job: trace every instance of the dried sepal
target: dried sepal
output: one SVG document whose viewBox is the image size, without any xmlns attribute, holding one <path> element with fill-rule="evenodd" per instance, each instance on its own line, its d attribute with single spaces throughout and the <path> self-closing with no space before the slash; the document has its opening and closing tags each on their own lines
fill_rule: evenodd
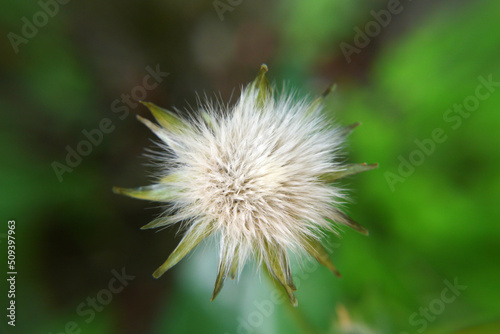
<svg viewBox="0 0 500 334">
<path fill-rule="evenodd" d="M 139 101 L 148 108 L 155 118 L 160 125 L 167 130 L 173 133 L 183 130 L 187 127 L 185 123 L 176 115 L 172 112 L 166 109 L 162 108 L 158 106 L 153 103 L 144 101 Z"/>
<path fill-rule="evenodd" d="M 336 210 L 336 214 L 337 218 L 332 220 L 335 222 L 349 227 L 362 234 L 367 236 L 369 235 L 369 231 L 364 227 L 353 219 L 344 213 L 338 210 Z"/>
<path fill-rule="evenodd" d="M 159 179 L 159 183 L 164 185 L 171 186 L 175 185 L 175 184 L 181 180 L 181 174 L 177 172 L 171 172 L 171 173 L 167 175 L 162 177 Z"/>
<path fill-rule="evenodd" d="M 164 139 L 168 139 L 168 136 L 166 136 L 161 127 L 155 124 L 149 120 L 138 115 L 136 115 L 136 118 L 147 127 L 157 136 L 161 139 L 166 140 Z"/>
<path fill-rule="evenodd" d="M 358 122 L 345 126 L 341 129 L 343 135 L 346 136 L 350 135 L 354 129 L 361 125 L 363 123 L 359 122 Z"/>
<path fill-rule="evenodd" d="M 221 290 L 224 282 L 227 277 L 227 270 L 226 268 L 227 266 L 225 261 L 221 261 L 221 264 L 219 264 L 217 277 L 216 280 L 211 300 L 212 301 L 215 299 Z"/>
<path fill-rule="evenodd" d="M 293 306 L 297 306 L 298 302 L 296 297 L 293 291 L 296 291 L 287 257 L 286 250 L 281 248 L 266 241 L 265 242 L 265 248 L 267 252 L 266 257 L 266 267 L 271 277 L 282 285 L 286 292 L 288 296 L 290 302 Z"/>
<path fill-rule="evenodd" d="M 166 225 L 168 225 L 171 220 L 167 217 L 161 217 L 157 218 L 145 225 L 140 228 L 141 230 L 145 230 L 150 229 L 162 227 Z"/>
<path fill-rule="evenodd" d="M 329 86 L 328 86 L 326 90 L 311 103 L 307 112 L 308 115 L 312 114 L 316 110 L 321 106 L 323 105 L 326 98 L 330 93 L 336 90 L 337 86 L 334 82 Z"/>
<path fill-rule="evenodd" d="M 266 64 L 262 64 L 258 73 L 256 77 L 252 83 L 251 82 L 251 87 L 257 91 L 257 103 L 259 107 L 263 107 L 268 99 L 272 97 L 272 90 L 270 86 L 269 82 L 266 76 L 267 71 L 268 73 L 268 68 Z"/>
<path fill-rule="evenodd" d="M 329 255 L 325 249 L 318 240 L 312 237 L 308 236 L 304 238 L 304 247 L 307 252 L 321 264 L 330 270 L 335 275 L 340 278 L 341 274 L 340 273 L 330 259 Z"/>
<path fill-rule="evenodd" d="M 208 127 L 212 129 L 213 127 L 212 121 L 213 123 L 213 121 L 210 115 L 207 111 L 203 110 L 200 113 L 204 121 L 208 126 Z"/>
<path fill-rule="evenodd" d="M 181 260 L 194 248 L 203 240 L 211 234 L 213 230 L 213 224 L 208 224 L 199 223 L 191 227 L 185 234 L 183 238 L 179 244 L 164 263 L 153 273 L 153 277 L 158 278 L 171 268 Z"/>
<path fill-rule="evenodd" d="M 215 299 L 221 290 L 226 279 L 229 275 L 233 280 L 235 277 L 237 272 L 238 262 L 238 246 L 234 249 L 229 249 L 225 248 L 221 255 L 219 262 L 217 278 L 215 284 L 211 301 Z"/>
<path fill-rule="evenodd" d="M 149 120 L 137 115 L 137 119 L 147 127 L 160 139 L 169 146 L 175 150 L 180 148 L 179 144 L 169 135 L 167 131 L 163 128 L 155 124 Z"/>
<path fill-rule="evenodd" d="M 240 247 L 237 247 L 235 251 L 233 261 L 231 265 L 230 271 L 230 275 L 231 279 L 235 279 L 236 275 L 237 275 L 239 262 L 238 259 L 238 248 Z"/>
<path fill-rule="evenodd" d="M 345 166 L 341 170 L 324 174 L 319 178 L 326 183 L 331 183 L 339 179 L 366 171 L 378 168 L 378 163 L 372 164 L 360 163 L 362 164 L 350 164 Z"/>
<path fill-rule="evenodd" d="M 170 201 L 176 197 L 177 192 L 173 187 L 169 187 L 165 185 L 161 184 L 153 184 L 155 185 L 143 186 L 135 188 L 129 188 L 113 187 L 113 193 L 119 194 L 134 198 L 154 201 L 165 202 Z"/>
</svg>

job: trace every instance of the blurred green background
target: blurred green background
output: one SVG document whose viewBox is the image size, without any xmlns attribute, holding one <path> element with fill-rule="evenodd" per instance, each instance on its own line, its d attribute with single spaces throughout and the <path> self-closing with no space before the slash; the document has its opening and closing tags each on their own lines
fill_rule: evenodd
<svg viewBox="0 0 500 334">
<path fill-rule="evenodd" d="M 1 254 L 6 254 L 7 221 L 15 218 L 17 251 L 16 328 L 7 325 L 6 315 L 1 313 L 1 333 L 301 333 L 312 327 L 319 333 L 500 333 L 499 255 L 500 251 L 500 165 L 500 86 L 484 86 L 484 81 L 500 82 L 500 3 L 496 1 L 371 1 L 367 0 L 269 1 L 74 1 L 63 3 L 20 0 L 2 3 L 0 14 L 0 92 L 2 161 L 0 165 Z M 346 147 L 351 162 L 378 162 L 381 168 L 349 178 L 343 183 L 353 190 L 348 212 L 371 231 L 369 238 L 346 230 L 341 239 L 331 236 L 332 259 L 344 276 L 341 280 L 314 264 L 294 270 L 299 306 L 293 311 L 284 303 L 272 303 L 273 286 L 249 264 L 238 283 L 228 281 L 216 301 L 210 302 L 217 260 L 214 242 L 205 244 L 160 279 L 155 281 L 150 274 L 164 261 L 180 239 L 174 228 L 155 233 L 138 229 L 161 211 L 154 204 L 116 196 L 110 191 L 113 185 L 132 187 L 149 183 L 144 148 L 152 148 L 153 135 L 135 120 L 135 113 L 149 118 L 145 108 L 134 103 L 118 112 L 123 94 L 140 93 L 148 67 L 170 73 L 153 89 L 148 90 L 145 98 L 163 107 L 185 109 L 196 104 L 196 94 L 219 94 L 225 100 L 233 100 L 241 86 L 252 80 L 261 62 L 269 65 L 269 78 L 315 97 L 331 82 L 337 82 L 338 90 L 328 99 L 327 108 L 340 124 L 363 123 L 351 136 Z M 74 149 L 86 138 L 84 132 L 99 128 L 102 119 L 109 119 L 113 127 L 70 172 L 63 173 L 61 183 L 53 168 L 55 162 L 66 164 L 67 147 Z M 1 255 L 1 310 L 7 308 L 6 256 Z M 115 274 L 123 270 L 129 277 L 122 289 L 109 290 Z M 440 142 L 430 142 L 436 129 L 442 133 Z M 428 143 L 426 154 L 415 141 Z M 460 284 L 454 295 L 448 284 Z"/>
</svg>

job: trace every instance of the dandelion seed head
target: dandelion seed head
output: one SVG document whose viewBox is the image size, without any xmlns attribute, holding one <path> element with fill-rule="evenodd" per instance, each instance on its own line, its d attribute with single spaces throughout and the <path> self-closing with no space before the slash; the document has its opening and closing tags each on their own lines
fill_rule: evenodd
<svg viewBox="0 0 500 334">
<path fill-rule="evenodd" d="M 263 68 L 255 81 L 243 89 L 238 102 L 227 110 L 217 110 L 223 105 L 207 103 L 200 106 L 199 115 L 190 121 L 179 119 L 172 114 L 153 105 L 148 105 L 162 127 L 145 120 L 142 121 L 161 139 L 160 148 L 169 150 L 169 154 L 160 155 L 160 175 L 158 184 L 138 189 L 120 191 L 129 196 L 171 202 L 173 209 L 146 227 L 162 227 L 183 221 L 187 228 L 181 243 L 164 265 L 156 273 L 160 276 L 208 235 L 217 234 L 220 254 L 219 271 L 214 292 L 215 298 L 227 276 L 236 277 L 250 256 L 256 258 L 286 290 L 292 303 L 296 304 L 293 283 L 288 262 L 288 251 L 297 254 L 308 253 L 337 273 L 331 261 L 323 256 L 325 252 L 318 241 L 325 231 L 338 231 L 332 221 L 353 227 L 361 231 L 361 227 L 342 213 L 338 208 L 345 199 L 345 192 L 331 181 L 356 172 L 342 161 L 341 149 L 347 133 L 346 129 L 329 124 L 323 113 L 321 100 L 296 99 L 293 94 L 284 92 L 278 96 L 265 79 Z M 370 165 L 357 166 L 362 169 L 372 169 Z"/>
</svg>

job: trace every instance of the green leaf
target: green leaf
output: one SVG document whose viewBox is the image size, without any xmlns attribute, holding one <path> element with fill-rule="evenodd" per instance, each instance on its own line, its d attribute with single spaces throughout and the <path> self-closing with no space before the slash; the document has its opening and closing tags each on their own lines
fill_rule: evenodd
<svg viewBox="0 0 500 334">
<path fill-rule="evenodd" d="M 176 196 L 177 192 L 176 188 L 166 186 L 162 184 L 154 184 L 156 185 L 143 186 L 136 188 L 129 188 L 113 187 L 112 189 L 114 193 L 123 195 L 139 199 L 157 201 L 165 202 L 170 201 Z"/>
<path fill-rule="evenodd" d="M 323 175 L 319 178 L 323 181 L 327 183 L 331 183 L 339 179 L 366 171 L 378 168 L 378 163 L 372 164 L 360 163 L 362 164 L 350 164 L 344 167 L 344 169 L 340 171 L 331 172 Z"/>
<path fill-rule="evenodd" d="M 194 248 L 203 240 L 210 235 L 213 231 L 213 224 L 202 224 L 200 223 L 190 228 L 185 234 L 183 238 L 179 244 L 176 248 L 164 263 L 153 273 L 153 277 L 157 278 L 161 277 L 164 273 L 175 265 L 181 260 Z"/>
</svg>

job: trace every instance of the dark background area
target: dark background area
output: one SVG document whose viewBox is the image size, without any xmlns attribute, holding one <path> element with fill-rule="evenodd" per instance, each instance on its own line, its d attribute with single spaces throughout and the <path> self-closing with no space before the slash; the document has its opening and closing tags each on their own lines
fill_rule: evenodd
<svg viewBox="0 0 500 334">
<path fill-rule="evenodd" d="M 1 254 L 7 254 L 7 220 L 16 220 L 16 328 L 7 325 L 6 255 L 1 255 L 1 332 L 10 333 L 208 333 L 302 333 L 307 325 L 323 333 L 496 333 L 500 331 L 499 247 L 500 183 L 499 164 L 500 86 L 485 87 L 484 81 L 500 82 L 500 2 L 492 1 L 380 1 L 359 0 L 277 1 L 71 1 L 66 4 L 19 0 L 3 3 L 0 13 L 0 141 L 2 156 L 0 167 Z M 343 183 L 353 190 L 348 212 L 371 231 L 369 238 L 346 230 L 341 239 L 331 236 L 333 261 L 344 275 L 340 281 L 324 268 L 293 269 L 301 288 L 297 292 L 299 307 L 291 312 L 284 302 L 266 309 L 273 287 L 248 264 L 238 284 L 229 281 L 215 302 L 209 302 L 218 264 L 214 242 L 206 243 L 157 281 L 150 276 L 180 241 L 175 227 L 158 232 L 138 230 L 161 212 L 155 204 L 113 195 L 112 186 L 134 187 L 148 183 L 148 160 L 143 155 L 154 137 L 134 116 L 150 117 L 145 107 L 121 101 L 123 94 L 139 93 L 150 67 L 169 74 L 143 98 L 166 108 L 190 109 L 203 94 L 233 101 L 242 86 L 253 79 L 262 62 L 270 67 L 269 79 L 314 97 L 335 81 L 339 87 L 327 101 L 327 110 L 339 124 L 364 123 L 348 138 L 348 162 L 379 162 L 379 169 L 350 178 Z M 84 132 L 98 129 L 104 118 L 111 127 L 78 163 L 59 177 L 53 166 L 67 165 L 66 155 L 87 140 Z M 447 303 L 442 292 L 455 282 L 465 287 Z M 120 285 L 112 278 L 123 271 L 132 278 Z M 415 141 L 429 143 L 425 152 Z M 442 134 L 437 142 L 433 137 L 436 130 Z"/>
</svg>

